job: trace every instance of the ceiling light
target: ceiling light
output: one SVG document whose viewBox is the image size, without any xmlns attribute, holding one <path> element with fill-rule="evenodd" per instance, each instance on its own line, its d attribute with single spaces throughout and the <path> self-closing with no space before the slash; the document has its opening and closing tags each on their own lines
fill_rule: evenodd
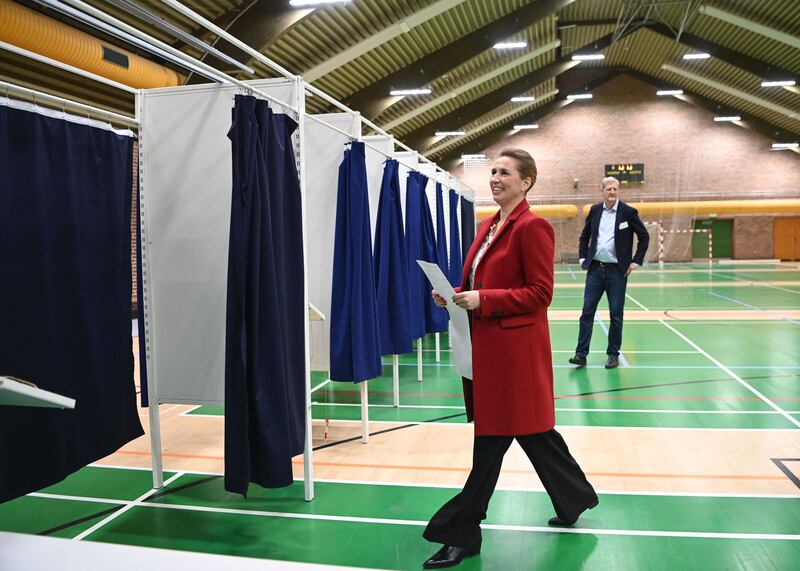
<svg viewBox="0 0 800 571">
<path fill-rule="evenodd" d="M 800 148 L 800 143 L 793 142 L 791 143 L 772 143 L 772 149 L 777 150 L 782 150 L 786 149 L 791 150 Z"/>
<path fill-rule="evenodd" d="M 537 129 L 539 128 L 538 124 L 523 124 L 519 125 L 515 125 L 514 128 L 516 130 L 520 130 Z"/>
<path fill-rule="evenodd" d="M 694 60 L 707 59 L 711 57 L 710 53 L 701 52 L 696 53 L 688 53 L 683 55 L 683 60 Z"/>
<path fill-rule="evenodd" d="M 527 41 L 520 41 L 518 42 L 501 42 L 494 44 L 493 49 L 517 49 L 527 47 Z"/>
<path fill-rule="evenodd" d="M 594 96 L 590 93 L 582 93 L 580 94 L 575 94 L 567 95 L 567 99 L 570 100 L 586 99 L 590 99 Z"/>
<path fill-rule="evenodd" d="M 677 89 L 673 89 L 675 90 L 658 90 L 657 93 L 658 96 L 670 96 L 681 95 L 683 94 L 683 90 Z"/>
<path fill-rule="evenodd" d="M 737 115 L 734 115 L 730 116 L 716 116 L 714 117 L 714 121 L 719 122 L 726 122 L 739 121 L 741 120 L 741 116 Z"/>
<path fill-rule="evenodd" d="M 573 55 L 571 59 L 574 61 L 583 61 L 598 60 L 602 60 L 605 58 L 604 54 L 581 54 Z"/>
<path fill-rule="evenodd" d="M 769 87 L 788 86 L 792 86 L 796 85 L 796 80 L 778 80 L 776 81 L 762 81 L 761 84 L 762 87 Z"/>
<path fill-rule="evenodd" d="M 434 134 L 438 137 L 457 136 L 461 136 L 466 135 L 466 131 L 438 131 Z"/>
<path fill-rule="evenodd" d="M 419 88 L 417 89 L 407 89 L 391 90 L 390 93 L 391 96 L 396 96 L 419 95 L 426 95 L 431 93 L 431 89 L 425 88 Z"/>
<path fill-rule="evenodd" d="M 463 154 L 461 155 L 462 159 L 485 159 L 487 155 L 483 154 Z"/>
<path fill-rule="evenodd" d="M 519 96 L 515 97 L 512 97 L 510 101 L 513 102 L 528 102 L 535 101 L 535 97 L 533 96 Z"/>
<path fill-rule="evenodd" d="M 349 0 L 290 0 L 289 4 L 294 7 L 301 7 L 319 5 L 326 4 L 343 3 L 351 1 Z"/>
</svg>

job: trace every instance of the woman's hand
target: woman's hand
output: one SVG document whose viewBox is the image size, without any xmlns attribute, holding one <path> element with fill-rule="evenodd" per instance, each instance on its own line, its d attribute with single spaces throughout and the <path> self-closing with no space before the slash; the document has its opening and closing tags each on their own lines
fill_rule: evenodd
<svg viewBox="0 0 800 571">
<path fill-rule="evenodd" d="M 480 295 L 478 290 L 472 290 L 455 294 L 452 299 L 456 305 L 466 310 L 473 310 L 480 307 Z"/>
<path fill-rule="evenodd" d="M 434 300 L 436 305 L 443 308 L 446 307 L 447 302 L 445 298 L 439 294 L 436 290 L 432 290 L 432 296 Z"/>
</svg>

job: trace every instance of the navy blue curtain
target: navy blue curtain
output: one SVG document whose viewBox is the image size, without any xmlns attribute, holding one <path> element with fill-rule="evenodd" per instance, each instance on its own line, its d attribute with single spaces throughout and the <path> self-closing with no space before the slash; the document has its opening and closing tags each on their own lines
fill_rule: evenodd
<svg viewBox="0 0 800 571">
<path fill-rule="evenodd" d="M 387 355 L 408 353 L 412 351 L 412 340 L 410 324 L 408 320 L 409 310 L 409 291 L 407 286 L 408 264 L 403 224 L 399 177 L 399 163 L 395 160 L 386 160 L 384 167 L 378 211 L 374 252 L 375 275 L 381 354 Z"/>
<path fill-rule="evenodd" d="M 447 275 L 447 262 L 445 256 L 443 265 L 440 261 L 440 251 L 434 230 L 434 224 L 428 200 L 425 191 L 426 186 L 422 185 L 422 238 L 423 260 L 440 265 L 445 275 Z M 425 293 L 425 302 L 424 300 L 426 333 L 446 332 L 448 328 L 448 315 L 446 310 L 435 305 L 431 293 L 431 285 L 425 277 L 424 281 Z M 441 193 L 440 189 L 437 195 L 437 203 Z M 446 257 L 446 248 L 443 253 Z M 440 235 L 444 235 L 443 229 Z M 441 211 L 442 207 L 436 210 Z M 437 183 L 437 188 L 441 189 Z"/>
<path fill-rule="evenodd" d="M 450 253 L 449 280 L 454 287 L 460 286 L 461 282 L 463 265 L 460 234 L 459 233 L 459 197 L 455 190 L 449 189 L 449 218 L 450 228 L 449 245 Z"/>
<path fill-rule="evenodd" d="M 462 238 L 462 264 L 475 238 L 475 216 L 474 203 L 462 197 L 461 202 Z"/>
<path fill-rule="evenodd" d="M 445 219 L 449 214 L 444 212 L 443 197 L 443 187 L 438 181 L 435 186 L 436 196 L 436 219 L 437 255 L 442 272 L 445 276 L 449 276 L 448 245 L 448 240 Z"/>
<path fill-rule="evenodd" d="M 113 452 L 143 432 L 136 410 L 131 325 L 131 235 L 132 137 L 0 105 L 0 345 L 0 374 L 10 375 L 35 383 L 38 387 L 76 399 L 75 410 L 6 406 L 0 407 L 0 503 L 55 483 L 78 469 Z"/>
<path fill-rule="evenodd" d="M 352 142 L 350 148 L 346 150 L 339 171 L 333 267 L 330 333 L 330 378 L 335 381 L 347 381 L 360 382 L 381 376 L 382 372 L 380 339 L 376 298 L 366 168 L 365 147 L 363 142 Z"/>
<path fill-rule="evenodd" d="M 274 114 L 265 101 L 250 96 L 236 95 L 232 124 L 228 136 L 232 141 L 233 181 L 228 274 L 225 385 L 225 489 L 246 495 L 250 481 L 265 487 L 289 486 L 293 480 L 291 458 L 303 452 L 305 433 L 305 345 L 304 322 L 307 317 L 303 296 L 302 208 L 299 183 L 291 137 L 298 124 L 284 114 Z"/>
<path fill-rule="evenodd" d="M 425 336 L 426 332 L 425 309 L 430 292 L 426 277 L 415 260 L 423 259 L 422 205 L 424 200 L 427 205 L 424 189 L 427 183 L 427 177 L 416 171 L 410 171 L 407 178 L 406 201 L 406 220 L 405 229 L 406 247 L 408 255 L 408 275 L 409 309 L 408 319 L 412 338 L 417 339 Z"/>
</svg>

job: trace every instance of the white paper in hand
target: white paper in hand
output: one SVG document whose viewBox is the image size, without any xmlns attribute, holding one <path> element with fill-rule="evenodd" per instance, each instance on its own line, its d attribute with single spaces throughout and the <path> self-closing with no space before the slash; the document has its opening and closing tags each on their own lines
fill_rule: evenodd
<svg viewBox="0 0 800 571">
<path fill-rule="evenodd" d="M 466 310 L 456 305 L 452 300 L 455 290 L 447 279 L 438 265 L 418 259 L 417 262 L 425 274 L 434 289 L 442 295 L 447 301 L 446 308 L 450 316 L 452 327 L 450 341 L 452 351 L 454 367 L 458 374 L 469 379 L 473 379 L 472 364 L 472 354 L 468 315 Z"/>
</svg>

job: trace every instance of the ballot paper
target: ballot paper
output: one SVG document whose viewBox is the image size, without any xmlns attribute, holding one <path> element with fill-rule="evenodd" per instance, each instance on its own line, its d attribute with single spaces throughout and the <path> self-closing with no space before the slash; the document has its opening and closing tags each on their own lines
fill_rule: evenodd
<svg viewBox="0 0 800 571">
<path fill-rule="evenodd" d="M 472 360 L 472 350 L 468 315 L 466 310 L 456 305 L 451 299 L 455 294 L 454 289 L 439 267 L 433 263 L 417 260 L 417 262 L 427 277 L 434 289 L 446 299 L 447 303 L 446 308 L 450 316 L 451 324 L 450 343 L 452 352 L 454 368 L 458 374 L 469 379 L 473 379 Z"/>
</svg>

